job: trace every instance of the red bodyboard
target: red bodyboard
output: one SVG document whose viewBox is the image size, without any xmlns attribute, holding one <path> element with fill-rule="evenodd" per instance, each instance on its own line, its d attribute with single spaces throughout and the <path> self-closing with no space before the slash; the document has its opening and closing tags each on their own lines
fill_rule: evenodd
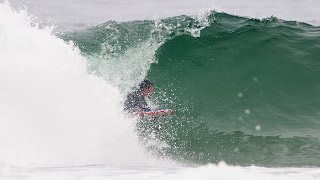
<svg viewBox="0 0 320 180">
<path fill-rule="evenodd" d="M 140 112 L 141 117 L 142 116 L 157 116 L 170 115 L 172 114 L 172 110 L 168 109 L 164 109 L 162 110 L 156 110 L 154 111 Z"/>
</svg>

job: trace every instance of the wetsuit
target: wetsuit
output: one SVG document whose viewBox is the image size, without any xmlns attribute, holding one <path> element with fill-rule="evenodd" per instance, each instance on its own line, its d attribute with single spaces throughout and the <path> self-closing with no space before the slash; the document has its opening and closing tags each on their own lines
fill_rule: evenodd
<svg viewBox="0 0 320 180">
<path fill-rule="evenodd" d="M 148 105 L 146 101 L 144 96 L 138 91 L 131 92 L 133 93 L 128 94 L 126 101 L 124 103 L 124 110 L 130 113 L 138 112 L 142 111 L 146 112 L 151 111 L 151 109 Z"/>
</svg>

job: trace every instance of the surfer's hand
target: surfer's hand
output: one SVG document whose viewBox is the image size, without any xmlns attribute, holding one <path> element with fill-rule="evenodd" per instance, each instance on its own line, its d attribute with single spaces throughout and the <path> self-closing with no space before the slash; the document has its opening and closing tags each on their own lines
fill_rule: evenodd
<svg viewBox="0 0 320 180">
<path fill-rule="evenodd" d="M 171 115 L 175 114 L 175 112 L 173 110 L 169 109 L 167 109 L 166 114 Z"/>
</svg>

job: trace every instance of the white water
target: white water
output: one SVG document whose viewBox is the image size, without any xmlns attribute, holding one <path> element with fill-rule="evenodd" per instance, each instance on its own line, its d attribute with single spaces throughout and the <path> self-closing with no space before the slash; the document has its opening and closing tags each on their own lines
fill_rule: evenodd
<svg viewBox="0 0 320 180">
<path fill-rule="evenodd" d="M 14 179 L 43 180 L 43 179 L 50 180 L 62 179 L 73 180 L 125 180 L 129 179 L 140 180 L 148 180 L 152 179 L 159 180 L 194 180 L 198 179 L 205 180 L 277 180 L 317 180 L 320 176 L 320 170 L 315 168 L 272 168 L 250 167 L 230 167 L 222 163 L 219 165 L 208 165 L 196 168 L 178 167 L 153 167 L 143 166 L 127 167 L 115 168 L 104 166 L 85 166 L 71 167 L 49 168 L 44 167 L 40 168 L 16 168 L 8 169 L 2 173 L 2 179 L 10 180 Z"/>
<path fill-rule="evenodd" d="M 303 179 L 307 180 L 320 179 L 320 168 L 271 168 L 249 167 L 232 167 L 222 164 L 218 166 L 210 165 L 194 168 L 165 166 L 147 155 L 139 145 L 132 130 L 132 122 L 123 116 L 121 102 L 121 96 L 118 90 L 107 82 L 86 72 L 86 59 L 80 55 L 79 50 L 71 44 L 67 44 L 62 40 L 52 35 L 50 29 L 40 29 L 30 25 L 30 18 L 24 13 L 16 13 L 6 4 L 0 4 L 0 135 L 0 179 L 140 179 L 216 179 L 265 180 L 269 179 L 294 180 Z M 98 166 L 80 166 L 89 164 L 106 164 Z M 73 164 L 76 167 L 68 167 Z"/>
<path fill-rule="evenodd" d="M 122 111 L 121 96 L 117 89 L 104 80 L 93 75 L 89 75 L 86 70 L 86 59 L 80 55 L 79 49 L 71 44 L 67 44 L 62 40 L 51 34 L 50 29 L 40 29 L 30 25 L 30 18 L 23 12 L 17 13 L 12 11 L 8 4 L 0 4 L 0 117 L 0 163 L 11 164 L 37 164 L 41 165 L 66 164 L 82 164 L 99 163 L 124 165 L 131 164 L 146 163 L 150 161 L 138 144 L 132 126 L 132 119 L 126 119 Z"/>
</svg>

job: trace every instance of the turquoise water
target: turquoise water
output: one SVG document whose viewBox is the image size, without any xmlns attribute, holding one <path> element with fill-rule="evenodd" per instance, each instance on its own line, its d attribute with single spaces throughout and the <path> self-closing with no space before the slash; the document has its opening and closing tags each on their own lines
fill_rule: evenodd
<svg viewBox="0 0 320 180">
<path fill-rule="evenodd" d="M 138 130 L 141 136 L 151 134 L 168 146 L 164 147 L 150 146 L 151 151 L 161 156 L 168 156 L 179 161 L 191 163 L 215 163 L 223 160 L 231 164 L 241 165 L 282 166 L 319 166 L 318 160 L 320 143 L 319 138 L 319 109 L 320 105 L 319 94 L 320 81 L 319 77 L 320 33 L 319 27 L 299 22 L 280 20 L 274 17 L 261 20 L 240 17 L 222 13 L 211 12 L 205 20 L 185 16 L 181 16 L 164 19 L 159 22 L 149 21 L 135 21 L 122 23 L 110 22 L 77 32 L 69 33 L 63 36 L 65 40 L 73 40 L 86 56 L 91 56 L 91 69 L 99 74 L 103 72 L 102 63 L 111 59 L 96 58 L 101 52 L 118 57 L 125 53 L 131 48 L 140 43 L 151 41 L 159 46 L 155 50 L 154 62 L 148 72 L 147 78 L 153 81 L 156 86 L 157 91 L 152 101 L 160 107 L 176 109 L 176 115 L 172 118 L 160 120 L 155 123 L 140 122 Z M 119 47 L 106 50 L 106 41 L 108 46 Z M 144 142 L 149 141 L 144 137 Z M 123 81 L 129 80 L 124 77 Z"/>
</svg>

